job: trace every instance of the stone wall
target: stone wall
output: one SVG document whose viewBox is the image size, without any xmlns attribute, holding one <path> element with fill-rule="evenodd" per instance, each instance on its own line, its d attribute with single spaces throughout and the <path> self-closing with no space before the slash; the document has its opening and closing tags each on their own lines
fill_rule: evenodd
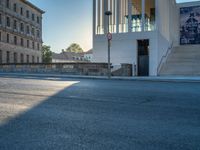
<svg viewBox="0 0 200 150">
<path fill-rule="evenodd" d="M 74 75 L 80 75 L 99 76 L 106 76 L 108 71 L 107 72 L 108 64 L 106 63 L 53 63 L 49 64 L 0 64 L 0 72 L 3 73 L 9 72 L 18 73 L 50 73 L 54 74 L 55 73 L 59 74 Z M 132 76 L 132 69 L 131 65 L 125 64 L 123 64 L 121 69 L 120 73 L 116 74 L 118 76 Z"/>
</svg>

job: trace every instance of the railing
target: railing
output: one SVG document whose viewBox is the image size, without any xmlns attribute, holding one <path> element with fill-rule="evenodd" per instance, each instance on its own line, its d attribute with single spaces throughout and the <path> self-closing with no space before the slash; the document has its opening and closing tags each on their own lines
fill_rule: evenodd
<svg viewBox="0 0 200 150">
<path fill-rule="evenodd" d="M 171 51 L 173 47 L 173 42 L 172 42 L 169 48 L 168 48 L 166 53 L 164 54 L 166 55 L 163 55 L 157 68 L 157 73 L 159 73 L 163 64 L 165 63 L 167 58 L 171 52 Z"/>
</svg>

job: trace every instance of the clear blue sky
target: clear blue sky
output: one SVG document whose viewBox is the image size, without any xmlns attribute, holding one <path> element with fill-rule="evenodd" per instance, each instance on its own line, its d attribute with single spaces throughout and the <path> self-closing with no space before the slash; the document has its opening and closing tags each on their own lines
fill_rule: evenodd
<svg viewBox="0 0 200 150">
<path fill-rule="evenodd" d="M 86 51 L 92 48 L 92 0 L 28 0 L 40 8 L 46 11 L 46 12 L 43 17 L 43 36 L 44 44 L 50 45 L 52 49 L 52 51 L 57 52 L 61 52 L 61 49 L 67 48 L 71 43 L 75 42 L 81 45 L 82 48 Z M 183 2 L 194 1 L 196 0 L 177 0 L 177 2 Z"/>
</svg>

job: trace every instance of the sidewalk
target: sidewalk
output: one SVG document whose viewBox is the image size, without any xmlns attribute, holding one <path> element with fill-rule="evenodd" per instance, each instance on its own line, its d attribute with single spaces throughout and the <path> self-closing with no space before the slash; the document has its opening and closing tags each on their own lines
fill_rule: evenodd
<svg viewBox="0 0 200 150">
<path fill-rule="evenodd" d="M 0 73 L 0 77 L 39 77 L 56 78 L 65 78 L 82 79 L 93 79 L 110 80 L 124 80 L 139 81 L 143 81 L 160 82 L 196 82 L 200 83 L 200 76 L 159 76 L 141 77 L 111 77 L 111 79 L 107 79 L 109 78 L 105 76 L 91 76 L 73 75 L 55 74 L 49 74 L 31 73 Z"/>
</svg>

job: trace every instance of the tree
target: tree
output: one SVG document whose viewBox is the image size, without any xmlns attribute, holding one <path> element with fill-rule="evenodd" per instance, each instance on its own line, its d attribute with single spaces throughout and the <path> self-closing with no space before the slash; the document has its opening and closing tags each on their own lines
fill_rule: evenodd
<svg viewBox="0 0 200 150">
<path fill-rule="evenodd" d="M 68 52 L 81 53 L 83 52 L 83 50 L 80 46 L 80 45 L 76 43 L 73 43 L 64 51 Z"/>
<path fill-rule="evenodd" d="M 49 49 L 51 49 L 50 46 L 44 45 L 42 47 L 42 59 L 43 63 L 51 63 L 52 61 L 52 51 Z"/>
</svg>

